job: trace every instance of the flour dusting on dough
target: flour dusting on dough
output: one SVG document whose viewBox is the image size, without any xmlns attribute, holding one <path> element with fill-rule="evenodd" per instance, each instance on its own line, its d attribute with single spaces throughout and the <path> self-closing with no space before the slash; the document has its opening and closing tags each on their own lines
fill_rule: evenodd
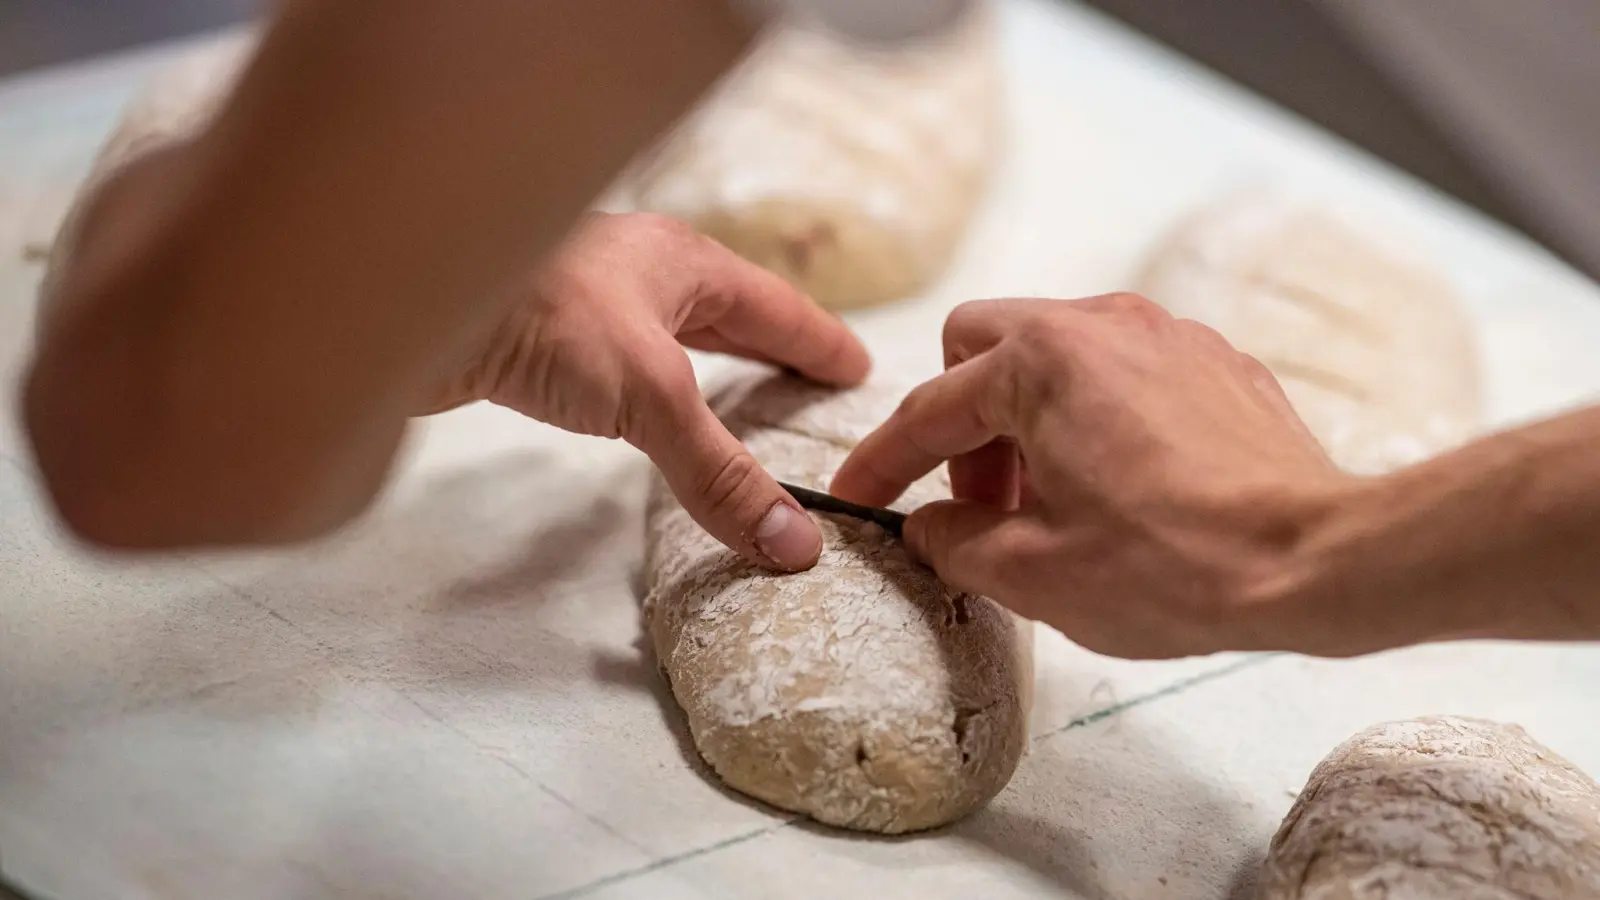
<svg viewBox="0 0 1600 900">
<path fill-rule="evenodd" d="M 724 780 L 737 789 L 828 823 L 865 830 L 897 832 L 941 825 L 969 812 L 1003 787 L 1022 754 L 1031 689 L 1031 630 L 988 599 L 955 595 L 910 558 L 879 526 L 842 517 L 818 516 L 826 547 L 816 570 L 796 576 L 771 576 L 740 560 L 699 529 L 658 481 L 650 502 L 647 616 L 658 654 L 702 754 Z M 848 448 L 893 409 L 895 394 L 878 388 L 828 395 L 794 382 L 778 381 L 739 403 L 728 419 L 760 461 L 783 480 L 823 490 Z M 949 494 L 943 476 L 932 476 L 916 486 L 898 505 L 905 510 Z"/>
</svg>

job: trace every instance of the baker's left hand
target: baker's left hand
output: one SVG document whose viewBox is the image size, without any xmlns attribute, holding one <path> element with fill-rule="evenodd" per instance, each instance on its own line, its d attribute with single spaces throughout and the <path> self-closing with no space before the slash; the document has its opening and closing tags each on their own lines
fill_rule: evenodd
<svg viewBox="0 0 1600 900">
<path fill-rule="evenodd" d="M 466 365 L 427 406 L 430 412 L 485 399 L 569 431 L 625 440 L 648 454 L 692 517 L 723 543 L 766 567 L 792 571 L 811 567 L 821 552 L 821 535 L 812 521 L 712 413 L 701 393 L 685 347 L 740 356 L 785 367 L 823 383 L 849 387 L 864 379 L 871 365 L 866 350 L 846 326 L 786 282 L 674 219 L 648 214 L 593 214 L 585 220 L 529 281 L 526 290 Z"/>
</svg>

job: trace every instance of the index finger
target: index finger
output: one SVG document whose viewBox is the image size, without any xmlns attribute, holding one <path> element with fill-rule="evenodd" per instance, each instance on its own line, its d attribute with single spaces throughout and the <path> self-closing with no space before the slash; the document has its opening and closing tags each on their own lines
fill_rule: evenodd
<svg viewBox="0 0 1600 900">
<path fill-rule="evenodd" d="M 681 330 L 709 328 L 748 353 L 788 367 L 815 381 L 838 386 L 853 386 L 864 380 L 872 365 L 865 346 L 843 322 L 779 276 L 744 259 L 708 237 L 699 267 L 703 288 Z"/>
<path fill-rule="evenodd" d="M 1015 386 L 1003 354 L 991 352 L 958 364 L 914 390 L 884 424 L 866 437 L 851 453 L 835 475 L 829 491 L 839 498 L 881 507 L 895 500 L 914 482 L 950 458 L 977 450 L 999 437 L 1015 435 Z"/>
</svg>

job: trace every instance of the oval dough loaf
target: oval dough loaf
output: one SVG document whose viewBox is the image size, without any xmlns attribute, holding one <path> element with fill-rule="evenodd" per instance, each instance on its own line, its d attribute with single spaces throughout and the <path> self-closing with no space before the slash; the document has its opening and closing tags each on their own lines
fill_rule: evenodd
<svg viewBox="0 0 1600 900">
<path fill-rule="evenodd" d="M 992 171 L 999 144 L 1001 97 L 992 8 L 980 1 L 948 33 L 908 47 L 880 50 L 841 43 L 821 29 L 792 24 L 778 28 L 629 178 L 634 206 L 684 219 L 745 257 L 780 274 L 837 310 L 878 304 L 918 294 L 943 272 L 966 228 Z"/>
<path fill-rule="evenodd" d="M 658 479 L 652 490 L 648 518 L 646 619 L 658 658 L 703 757 L 729 787 L 830 825 L 889 834 L 924 829 L 954 821 L 988 801 L 1007 784 L 1025 748 L 1032 678 L 1032 627 L 985 598 L 952 593 L 906 555 L 900 544 L 871 523 L 818 515 L 826 546 L 816 568 L 790 577 L 765 574 L 725 549 L 697 527 Z M 763 465 L 782 480 L 823 490 L 849 448 L 892 410 L 900 394 L 871 386 L 836 395 L 783 378 L 761 384 L 724 416 Z M 901 502 L 903 509 L 949 495 L 936 476 L 921 481 Z"/>
<path fill-rule="evenodd" d="M 1186 222 L 1155 252 L 1138 289 L 1177 315 L 1210 324 L 1241 350 L 1258 358 L 1276 375 L 1299 413 L 1341 466 L 1362 473 L 1379 473 L 1432 455 L 1471 436 L 1481 423 L 1479 363 L 1469 323 L 1450 287 L 1436 272 L 1378 246 L 1329 213 L 1273 196 L 1253 194 L 1221 203 Z"/>
<path fill-rule="evenodd" d="M 1319 764 L 1273 840 L 1259 887 L 1260 900 L 1559 900 L 1600 897 L 1600 785 L 1517 726 L 1459 717 L 1427 717 L 1372 727 L 1341 745 Z"/>
</svg>

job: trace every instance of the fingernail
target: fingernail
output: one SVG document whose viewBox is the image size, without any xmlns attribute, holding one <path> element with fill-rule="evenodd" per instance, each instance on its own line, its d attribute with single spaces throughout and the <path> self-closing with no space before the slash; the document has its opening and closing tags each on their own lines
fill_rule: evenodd
<svg viewBox="0 0 1600 900">
<path fill-rule="evenodd" d="M 777 567 L 785 570 L 796 571 L 808 568 L 816 562 L 821 552 L 821 534 L 810 518 L 782 500 L 772 506 L 759 523 L 754 534 L 756 550 Z"/>
</svg>

